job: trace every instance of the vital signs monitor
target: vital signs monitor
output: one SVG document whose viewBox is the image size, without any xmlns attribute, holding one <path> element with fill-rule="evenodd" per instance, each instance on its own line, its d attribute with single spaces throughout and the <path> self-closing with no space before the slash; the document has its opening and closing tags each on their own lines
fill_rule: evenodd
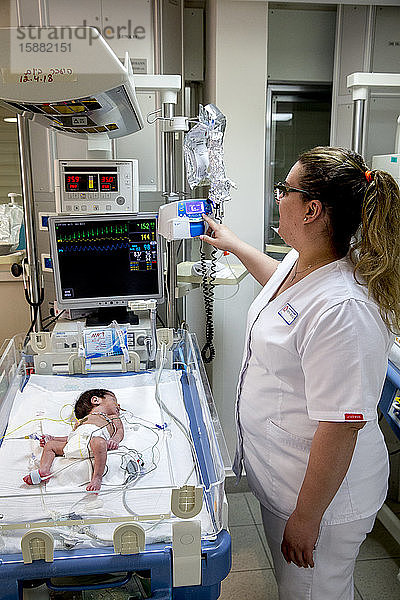
<svg viewBox="0 0 400 600">
<path fill-rule="evenodd" d="M 49 218 L 50 243 L 53 266 L 57 304 L 60 309 L 74 309 L 116 307 L 126 307 L 129 301 L 153 299 L 161 299 L 163 295 L 162 270 L 160 241 L 157 231 L 157 215 L 152 213 L 138 213 L 129 215 L 112 215 L 58 216 Z"/>
<path fill-rule="evenodd" d="M 138 161 L 133 159 L 115 160 L 76 160 L 56 159 L 55 164 L 55 186 L 56 208 L 58 213 L 81 214 L 113 214 L 138 212 L 139 206 Z"/>
</svg>

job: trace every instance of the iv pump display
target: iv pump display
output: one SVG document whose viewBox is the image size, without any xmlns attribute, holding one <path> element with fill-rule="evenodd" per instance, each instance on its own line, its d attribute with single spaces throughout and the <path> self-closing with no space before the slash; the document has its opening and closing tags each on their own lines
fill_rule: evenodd
<svg viewBox="0 0 400 600">
<path fill-rule="evenodd" d="M 204 234 L 205 230 L 205 224 L 201 214 L 212 214 L 211 204 L 208 200 L 202 199 L 186 199 L 188 200 L 177 201 L 162 205 L 159 210 L 159 232 L 163 237 L 169 241 L 183 239 L 189 239 Z"/>
</svg>

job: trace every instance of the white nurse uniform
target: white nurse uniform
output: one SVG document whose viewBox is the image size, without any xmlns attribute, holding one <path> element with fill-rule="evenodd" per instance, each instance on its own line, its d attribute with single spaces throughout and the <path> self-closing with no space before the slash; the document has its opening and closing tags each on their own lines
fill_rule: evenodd
<svg viewBox="0 0 400 600">
<path fill-rule="evenodd" d="M 347 257 L 318 268 L 271 300 L 297 260 L 298 253 L 292 250 L 280 264 L 249 310 L 244 357 L 238 385 L 237 410 L 238 444 L 234 470 L 239 477 L 244 460 L 249 486 L 264 508 L 277 517 L 286 520 L 294 510 L 298 494 L 306 471 L 311 443 L 319 421 L 367 421 L 366 425 L 360 430 L 350 467 L 339 489 L 323 516 L 321 526 L 349 523 L 370 517 L 375 514 L 384 501 L 387 492 L 388 462 L 386 446 L 377 422 L 377 406 L 385 379 L 389 351 L 393 340 L 382 319 L 375 301 L 368 297 L 367 288 L 355 282 L 352 261 Z"/>
</svg>

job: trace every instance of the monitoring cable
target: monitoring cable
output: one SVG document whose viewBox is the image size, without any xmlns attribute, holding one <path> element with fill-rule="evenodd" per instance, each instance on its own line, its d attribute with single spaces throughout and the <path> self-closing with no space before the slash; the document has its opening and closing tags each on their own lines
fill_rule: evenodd
<svg viewBox="0 0 400 600">
<path fill-rule="evenodd" d="M 215 301 L 224 301 L 229 300 L 238 294 L 240 288 L 239 281 L 236 275 L 228 258 L 229 254 L 229 252 L 224 252 L 221 254 L 221 258 L 223 255 L 226 259 L 226 265 L 228 268 L 232 276 L 235 281 L 235 289 L 233 293 L 228 296 L 220 297 L 215 296 Z"/>
<path fill-rule="evenodd" d="M 192 456 L 194 467 L 189 477 L 190 477 L 194 469 L 198 467 L 196 450 L 191 436 L 189 430 L 179 418 L 171 412 L 162 400 L 160 394 L 159 386 L 161 375 L 165 365 L 166 359 L 166 354 L 167 346 L 163 342 L 161 345 L 160 360 L 160 366 L 155 378 L 155 399 L 161 410 L 165 412 L 169 416 L 182 432 L 189 444 Z"/>
<path fill-rule="evenodd" d="M 45 331 L 54 323 L 65 313 L 65 309 L 64 309 L 55 317 L 51 320 L 43 327 L 43 331 Z"/>
<path fill-rule="evenodd" d="M 152 362 L 155 360 L 157 352 L 157 345 L 156 320 L 157 310 L 151 307 L 150 312 L 150 321 L 151 335 L 146 338 L 145 343 L 146 341 L 146 346 L 148 357 L 148 362 Z"/>
<path fill-rule="evenodd" d="M 158 320 L 161 324 L 164 329 L 166 326 L 163 320 L 160 316 L 161 315 L 157 314 L 157 318 Z"/>
<path fill-rule="evenodd" d="M 30 333 L 33 331 L 36 324 L 40 308 L 44 300 L 44 281 L 43 274 L 41 274 L 41 287 L 38 300 L 37 302 L 32 301 L 28 289 L 27 278 L 26 280 L 25 270 L 28 264 L 26 257 L 22 264 L 23 269 L 22 269 L 24 292 L 25 298 L 30 307 L 33 309 L 33 318 L 29 329 L 25 337 L 23 346 L 25 346 L 29 340 Z"/>
<path fill-rule="evenodd" d="M 24 348 L 29 340 L 30 336 L 30 335 L 34 329 L 35 325 L 37 321 L 38 311 L 39 310 L 37 306 L 33 306 L 33 318 L 31 322 L 31 324 L 25 336 L 24 342 L 23 344 Z"/>
<path fill-rule="evenodd" d="M 55 315 L 53 314 L 50 315 L 42 319 L 42 323 L 46 323 L 45 322 L 50 320 L 53 319 L 54 319 Z"/>
<path fill-rule="evenodd" d="M 217 251 L 214 247 L 211 251 L 211 259 L 210 268 L 207 270 L 206 256 L 202 241 L 200 248 L 202 279 L 202 286 L 204 302 L 206 322 L 206 331 L 205 335 L 206 341 L 201 351 L 201 355 L 205 363 L 211 363 L 215 356 L 215 348 L 213 343 L 214 333 L 213 313 L 214 293 L 216 274 L 216 255 Z"/>
</svg>

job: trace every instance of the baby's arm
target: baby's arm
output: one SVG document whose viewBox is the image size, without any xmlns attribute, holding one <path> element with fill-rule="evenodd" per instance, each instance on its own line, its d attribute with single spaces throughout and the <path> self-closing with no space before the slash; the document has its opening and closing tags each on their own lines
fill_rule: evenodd
<svg viewBox="0 0 400 600">
<path fill-rule="evenodd" d="M 106 464 L 107 450 L 107 446 L 106 442 L 103 438 L 99 437 L 92 437 L 90 443 L 90 447 L 93 453 L 94 461 L 93 473 L 92 478 L 90 482 L 86 487 L 86 491 L 95 491 L 100 489 L 103 476 Z"/>
<path fill-rule="evenodd" d="M 107 443 L 107 449 L 112 450 L 117 449 L 124 436 L 124 428 L 122 422 L 120 418 L 113 418 L 113 424 L 115 428 L 115 431 Z"/>
</svg>

